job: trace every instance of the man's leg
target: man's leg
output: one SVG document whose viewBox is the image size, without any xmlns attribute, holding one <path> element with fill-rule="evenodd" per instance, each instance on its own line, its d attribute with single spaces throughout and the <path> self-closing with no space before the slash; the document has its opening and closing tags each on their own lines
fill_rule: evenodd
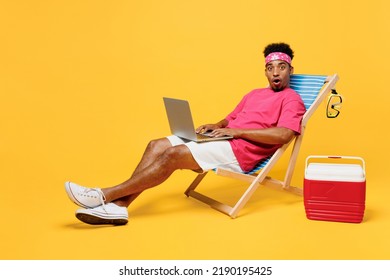
<svg viewBox="0 0 390 280">
<path fill-rule="evenodd" d="M 132 177 L 136 174 L 138 173 L 145 168 L 146 168 L 160 156 L 167 148 L 172 147 L 171 143 L 170 142 L 167 138 L 161 138 L 159 139 L 150 141 L 146 148 L 142 157 L 140 161 L 134 171 L 132 175 Z"/>
<path fill-rule="evenodd" d="M 168 139 L 158 139 L 150 142 L 141 160 L 130 179 L 116 186 L 103 189 L 88 189 L 69 182 L 66 183 L 66 190 L 69 196 L 74 202 L 82 207 L 77 210 L 75 215 L 80 220 L 89 224 L 106 224 L 123 225 L 128 222 L 128 217 L 127 206 L 145 190 L 158 185 L 163 182 L 177 169 L 183 169 L 202 170 L 193 157 L 191 152 L 186 145 L 182 145 L 172 146 Z M 102 204 L 99 205 L 99 199 Z M 106 203 L 103 202 L 104 198 Z"/>
<path fill-rule="evenodd" d="M 181 145 L 172 147 L 169 140 L 165 138 L 150 142 L 141 160 L 130 179 L 116 186 L 110 188 L 102 189 L 107 202 L 114 202 L 120 206 L 127 206 L 146 189 L 159 185 L 163 182 L 177 169 L 185 169 L 198 170 L 201 168 L 194 159 L 190 151 L 185 145 Z"/>
<path fill-rule="evenodd" d="M 149 165 L 156 160 L 156 158 L 160 156 L 167 148 L 172 147 L 170 141 L 166 138 L 160 138 L 162 139 L 153 140 L 148 144 L 141 159 L 130 178 L 133 178 L 136 174 L 140 173 L 143 169 L 148 168 Z M 114 201 L 117 205 L 122 206 L 128 207 L 131 203 L 133 201 L 142 193 L 140 192 L 138 193 L 132 194 L 128 196 L 120 198 Z"/>
</svg>

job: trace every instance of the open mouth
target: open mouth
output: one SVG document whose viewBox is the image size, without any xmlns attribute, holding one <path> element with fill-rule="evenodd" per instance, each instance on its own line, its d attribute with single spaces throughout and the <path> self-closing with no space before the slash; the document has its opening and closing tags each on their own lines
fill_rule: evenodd
<svg viewBox="0 0 390 280">
<path fill-rule="evenodd" d="M 277 86 L 281 84 L 281 80 L 279 79 L 275 79 L 271 82 L 273 82 L 273 84 Z"/>
</svg>

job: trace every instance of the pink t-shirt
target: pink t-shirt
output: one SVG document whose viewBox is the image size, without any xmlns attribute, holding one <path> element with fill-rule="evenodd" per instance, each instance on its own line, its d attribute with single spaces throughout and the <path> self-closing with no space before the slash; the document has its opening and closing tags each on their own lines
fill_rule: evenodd
<svg viewBox="0 0 390 280">
<path fill-rule="evenodd" d="M 299 134 L 301 131 L 301 121 L 305 111 L 305 107 L 300 95 L 290 88 L 287 88 L 279 92 L 275 92 L 270 88 L 254 89 L 245 96 L 236 107 L 225 119 L 229 121 L 227 128 L 242 128 L 257 129 L 275 127 L 281 127 L 288 128 Z M 229 141 L 242 170 L 247 171 L 251 171 L 259 161 L 273 154 L 281 145 L 264 144 L 252 142 L 244 139 L 233 139 Z"/>
</svg>

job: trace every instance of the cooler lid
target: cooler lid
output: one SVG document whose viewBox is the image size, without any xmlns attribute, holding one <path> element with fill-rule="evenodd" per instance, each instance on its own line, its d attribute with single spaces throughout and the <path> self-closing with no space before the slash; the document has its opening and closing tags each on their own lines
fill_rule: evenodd
<svg viewBox="0 0 390 280">
<path fill-rule="evenodd" d="M 313 180 L 332 181 L 337 181 L 360 182 L 365 182 L 365 173 L 361 165 L 357 164 L 345 164 L 323 163 L 311 163 L 307 165 L 305 172 L 305 179 Z"/>
</svg>

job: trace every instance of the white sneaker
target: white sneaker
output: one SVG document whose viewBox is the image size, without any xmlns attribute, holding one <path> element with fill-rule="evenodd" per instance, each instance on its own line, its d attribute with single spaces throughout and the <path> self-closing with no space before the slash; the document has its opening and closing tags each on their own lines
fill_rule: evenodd
<svg viewBox="0 0 390 280">
<path fill-rule="evenodd" d="M 100 188 L 87 188 L 76 184 L 71 182 L 66 182 L 65 184 L 65 188 L 69 198 L 76 204 L 84 208 L 93 208 L 104 204 L 105 199 L 106 200 L 104 195 Z"/>
<path fill-rule="evenodd" d="M 81 208 L 76 211 L 75 215 L 79 220 L 88 224 L 97 225 L 102 224 L 125 225 L 128 221 L 128 212 L 126 207 L 119 206 L 114 203 L 107 203 L 107 204 L 99 206 L 95 208 L 87 209 Z"/>
</svg>

